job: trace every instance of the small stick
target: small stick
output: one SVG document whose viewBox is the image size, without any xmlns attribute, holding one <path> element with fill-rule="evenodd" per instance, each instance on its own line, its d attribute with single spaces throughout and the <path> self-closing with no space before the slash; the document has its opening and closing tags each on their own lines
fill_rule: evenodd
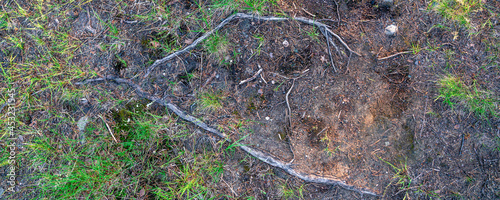
<svg viewBox="0 0 500 200">
<path fill-rule="evenodd" d="M 105 124 L 110 134 L 116 143 L 118 143 L 118 142 L 113 133 L 110 127 L 105 120 L 100 114 L 99 116 Z"/>
<path fill-rule="evenodd" d="M 251 77 L 240 82 L 239 85 L 240 85 L 249 81 L 251 81 L 255 79 L 263 70 L 264 69 L 259 69 L 257 73 Z"/>
<path fill-rule="evenodd" d="M 464 136 L 465 138 L 464 134 L 465 136 L 464 132 L 462 135 L 460 148 L 459 151 L 458 155 L 461 155 L 464 142 Z"/>
<path fill-rule="evenodd" d="M 289 120 L 290 126 L 291 128 L 291 109 L 289 103 L 288 97 L 290 93 L 294 86 L 295 79 L 293 79 L 291 88 L 290 88 L 285 97 L 286 97 L 286 101 L 289 113 L 288 118 L 289 116 Z"/>
<path fill-rule="evenodd" d="M 346 72 L 349 72 L 349 65 L 352 53 L 353 52 L 350 52 L 347 63 L 346 68 Z"/>
<path fill-rule="evenodd" d="M 267 83 L 267 82 L 264 78 L 262 74 L 260 76 L 262 80 L 263 80 L 266 85 Z"/>
<path fill-rule="evenodd" d="M 264 81 L 265 84 L 267 84 L 267 82 L 264 78 L 263 74 L 260 74 L 260 78 Z M 259 63 L 258 65 L 259 69 L 262 69 Z"/>
<path fill-rule="evenodd" d="M 326 127 L 316 135 L 319 135 L 324 132 L 324 131 L 328 128 L 330 127 Z"/>
<path fill-rule="evenodd" d="M 215 70 L 213 73 L 207 80 L 201 88 L 204 88 L 216 75 L 217 74 Z"/>
<path fill-rule="evenodd" d="M 334 0 L 333 1 L 336 5 L 337 10 L 338 22 L 338 29 L 340 27 L 340 23 L 341 21 L 339 7 L 338 3 Z"/>
<path fill-rule="evenodd" d="M 330 49 L 330 46 L 328 34 L 324 34 L 327 40 L 327 46 L 329 55 L 330 61 L 334 70 L 334 72 L 337 72 L 336 68 L 333 62 L 333 60 Z"/>
<path fill-rule="evenodd" d="M 303 8 L 302 9 L 303 11 L 308 14 L 312 16 L 313 17 L 317 17 L 315 15 L 309 12 Z"/>
<path fill-rule="evenodd" d="M 380 58 L 377 58 L 377 60 L 383 60 L 387 59 L 400 55 L 414 52 L 412 51 L 405 51 L 401 52 L 388 56 Z"/>
<path fill-rule="evenodd" d="M 239 196 L 227 182 L 222 178 L 220 179 L 228 186 L 231 191 L 235 196 Z"/>
</svg>

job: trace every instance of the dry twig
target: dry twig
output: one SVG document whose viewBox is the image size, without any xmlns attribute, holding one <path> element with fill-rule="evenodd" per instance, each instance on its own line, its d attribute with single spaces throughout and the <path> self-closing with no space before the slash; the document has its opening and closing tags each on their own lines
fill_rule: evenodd
<svg viewBox="0 0 500 200">
<path fill-rule="evenodd" d="M 380 58 L 377 58 L 377 60 L 383 60 L 387 59 L 400 55 L 414 52 L 412 51 L 405 51 L 401 52 L 388 56 Z"/>
<path fill-rule="evenodd" d="M 290 93 L 294 86 L 295 79 L 293 79 L 292 84 L 292 85 L 286 94 L 285 99 L 287 104 L 288 110 L 289 125 L 291 128 L 291 109 L 289 103 L 288 97 Z"/>
<path fill-rule="evenodd" d="M 115 142 L 118 143 L 118 142 L 113 133 L 110 127 L 105 120 L 100 114 L 99 116 L 105 124 L 110 134 Z"/>
<path fill-rule="evenodd" d="M 255 79 L 256 77 L 257 79 L 257 77 L 263 70 L 264 69 L 259 69 L 257 73 L 251 77 L 240 82 L 239 85 L 240 85 L 249 81 L 251 81 Z"/>
</svg>

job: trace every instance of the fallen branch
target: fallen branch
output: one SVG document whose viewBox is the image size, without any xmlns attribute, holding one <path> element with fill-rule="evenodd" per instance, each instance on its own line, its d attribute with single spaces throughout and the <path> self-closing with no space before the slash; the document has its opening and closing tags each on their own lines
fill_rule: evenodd
<svg viewBox="0 0 500 200">
<path fill-rule="evenodd" d="M 268 164 L 282 169 L 288 173 L 305 181 L 309 182 L 340 186 L 345 189 L 357 192 L 361 194 L 365 194 L 375 196 L 380 196 L 375 193 L 366 189 L 360 188 L 347 184 L 343 181 L 332 177 L 298 172 L 293 168 L 291 163 L 286 163 L 282 161 L 277 157 L 273 155 L 251 147 L 243 145 L 237 145 L 243 150 L 251 155 Z M 202 121 L 186 113 L 180 109 L 168 99 L 162 99 L 151 95 L 147 93 L 138 85 L 127 79 L 119 78 L 112 76 L 108 76 L 103 78 L 90 79 L 80 82 L 75 83 L 75 85 L 83 85 L 91 83 L 97 83 L 107 81 L 113 81 L 119 84 L 126 84 L 135 89 L 135 92 L 141 97 L 150 100 L 166 107 L 181 118 L 192 123 L 201 128 L 224 139 L 230 140 L 226 134 L 211 127 Z"/>
<path fill-rule="evenodd" d="M 230 16 L 224 20 L 217 26 L 214 29 L 207 32 L 197 39 L 191 44 L 187 46 L 183 49 L 179 51 L 173 53 L 161 59 L 157 60 L 148 68 L 144 77 L 145 78 L 158 66 L 165 63 L 175 57 L 179 56 L 179 55 L 189 51 L 194 48 L 202 41 L 212 34 L 220 29 L 228 23 L 234 19 L 254 19 L 268 21 L 283 21 L 291 19 L 294 20 L 311 25 L 317 26 L 319 28 L 325 28 L 326 32 L 332 35 L 338 39 L 345 47 L 347 49 L 351 52 L 359 56 L 361 56 L 360 54 L 350 49 L 348 45 L 341 39 L 341 37 L 336 34 L 327 27 L 327 25 L 317 21 L 306 18 L 301 17 L 291 18 L 287 18 L 268 16 L 259 16 L 251 15 L 243 13 L 237 13 Z"/>
</svg>

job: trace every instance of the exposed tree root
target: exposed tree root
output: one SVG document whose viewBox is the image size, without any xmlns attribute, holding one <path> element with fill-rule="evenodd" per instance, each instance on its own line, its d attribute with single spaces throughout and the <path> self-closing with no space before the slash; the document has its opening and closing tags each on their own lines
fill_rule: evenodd
<svg viewBox="0 0 500 200">
<path fill-rule="evenodd" d="M 317 26 L 321 30 L 323 27 L 325 31 L 322 32 L 328 40 L 329 36 L 327 35 L 330 34 L 336 38 L 344 45 L 346 49 L 355 54 L 361 56 L 360 54 L 354 51 L 342 40 L 340 36 L 339 36 L 329 29 L 327 25 L 317 21 L 306 18 L 301 17 L 291 18 L 287 18 L 268 16 L 259 16 L 251 15 L 243 13 L 237 13 L 230 16 L 224 20 L 217 26 L 214 29 L 207 32 L 197 39 L 191 44 L 187 46 L 183 49 L 179 51 L 173 53 L 161 59 L 157 60 L 148 68 L 144 77 L 145 78 L 158 66 L 165 63 L 175 57 L 187 52 L 196 47 L 199 43 L 234 19 L 254 19 L 268 21 L 283 21 L 291 19 L 307 24 Z M 331 43 L 335 44 L 330 40 Z"/>
<path fill-rule="evenodd" d="M 322 176 L 314 174 L 303 173 L 295 170 L 292 163 L 286 163 L 282 161 L 277 157 L 273 155 L 251 147 L 242 145 L 237 145 L 243 150 L 262 161 L 271 165 L 285 170 L 286 172 L 303 180 L 309 182 L 341 186 L 343 188 L 363 194 L 378 196 L 377 194 L 369 190 L 363 188 L 359 188 L 352 185 L 347 185 L 344 181 L 334 178 L 335 177 Z M 82 82 L 74 83 L 77 85 L 83 85 L 91 83 L 96 83 L 108 81 L 113 81 L 119 84 L 126 84 L 130 87 L 134 88 L 136 93 L 141 97 L 150 100 L 166 107 L 172 111 L 181 118 L 192 123 L 201 128 L 224 139 L 230 140 L 228 136 L 218 130 L 211 127 L 202 121 L 186 113 L 180 109 L 168 99 L 164 99 L 153 96 L 146 92 L 138 85 L 127 79 L 120 78 L 113 76 L 108 76 L 104 78 L 89 79 Z"/>
</svg>

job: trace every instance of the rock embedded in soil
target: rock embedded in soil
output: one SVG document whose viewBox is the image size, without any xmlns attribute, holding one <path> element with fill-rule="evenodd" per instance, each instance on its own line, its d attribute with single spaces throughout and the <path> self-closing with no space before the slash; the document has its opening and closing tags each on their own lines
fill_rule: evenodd
<svg viewBox="0 0 500 200">
<path fill-rule="evenodd" d="M 88 122 L 89 122 L 89 118 L 87 116 L 83 116 L 85 117 L 82 117 L 78 120 L 77 125 L 79 131 L 81 136 L 81 143 L 85 143 L 85 138 L 84 134 L 85 128 Z"/>
<path fill-rule="evenodd" d="M 286 40 L 284 40 L 283 43 L 284 46 L 287 47 L 289 46 L 289 42 Z"/>
<path fill-rule="evenodd" d="M 382 1 L 379 5 L 379 7 L 385 9 L 389 9 L 394 5 L 394 1 L 392 0 L 382 0 Z"/>
<path fill-rule="evenodd" d="M 390 25 L 386 27 L 385 30 L 385 34 L 389 36 L 393 36 L 396 35 L 397 31 L 398 31 L 398 27 L 395 25 Z"/>
</svg>

